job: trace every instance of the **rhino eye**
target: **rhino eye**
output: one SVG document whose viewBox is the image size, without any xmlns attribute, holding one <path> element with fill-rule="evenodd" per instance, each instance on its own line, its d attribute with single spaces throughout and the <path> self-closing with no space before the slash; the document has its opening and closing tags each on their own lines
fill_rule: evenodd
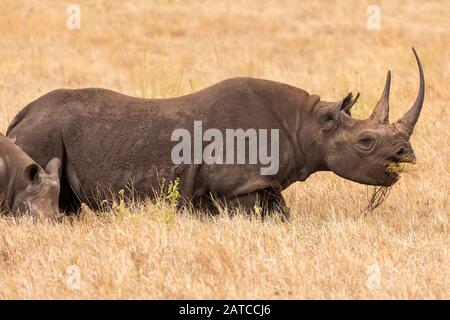
<svg viewBox="0 0 450 320">
<path fill-rule="evenodd" d="M 359 148 L 362 150 L 367 151 L 371 150 L 374 146 L 376 141 L 375 142 L 375 138 L 367 136 L 366 137 L 360 138 L 357 143 Z"/>
</svg>

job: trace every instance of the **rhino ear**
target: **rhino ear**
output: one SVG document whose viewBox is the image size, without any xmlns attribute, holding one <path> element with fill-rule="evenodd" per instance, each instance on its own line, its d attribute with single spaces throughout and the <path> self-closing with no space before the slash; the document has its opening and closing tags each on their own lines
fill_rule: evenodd
<svg viewBox="0 0 450 320">
<path fill-rule="evenodd" d="M 40 176 L 41 168 L 35 163 L 28 165 L 24 170 L 24 176 L 25 180 L 33 184 L 33 185 L 37 185 L 39 184 L 41 180 Z"/>
<path fill-rule="evenodd" d="M 46 166 L 45 171 L 50 175 L 60 178 L 61 174 L 61 163 L 60 159 L 55 157 L 56 158 L 51 159 Z"/>
<path fill-rule="evenodd" d="M 357 92 L 354 98 L 353 97 L 353 93 L 351 92 L 349 93 L 348 93 L 346 97 L 342 100 L 341 111 L 343 111 L 349 116 L 351 116 L 351 112 L 350 110 L 357 101 L 361 93 Z"/>
<path fill-rule="evenodd" d="M 320 110 L 320 114 L 319 118 L 320 120 L 320 124 L 323 130 L 329 130 L 336 127 L 340 119 L 342 101 L 335 103 L 333 103 L 324 107 Z"/>
<path fill-rule="evenodd" d="M 359 97 L 359 93 L 356 94 L 355 98 L 353 98 L 353 94 L 350 92 L 345 98 L 339 101 L 334 103 L 330 103 L 330 104 L 322 108 L 320 116 L 320 120 L 323 130 L 329 130 L 336 127 L 343 117 L 346 118 L 351 117 L 350 109 L 357 101 Z"/>
</svg>

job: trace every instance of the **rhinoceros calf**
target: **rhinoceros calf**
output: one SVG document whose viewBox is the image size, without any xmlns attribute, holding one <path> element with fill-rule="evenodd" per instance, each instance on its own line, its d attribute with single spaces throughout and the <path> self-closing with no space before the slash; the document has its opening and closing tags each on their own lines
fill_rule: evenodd
<svg viewBox="0 0 450 320">
<path fill-rule="evenodd" d="M 331 171 L 344 178 L 364 184 L 389 186 L 397 180 L 397 173 L 388 170 L 390 164 L 402 162 L 415 163 L 415 157 L 409 140 L 419 116 L 424 100 L 424 77 L 420 60 L 414 51 L 419 70 L 420 84 L 416 101 L 402 118 L 390 125 L 388 120 L 389 106 L 390 72 L 388 72 L 384 92 L 367 121 L 351 118 L 350 109 L 358 97 L 350 94 L 338 102 L 323 102 L 318 95 L 309 95 L 306 91 L 282 83 L 254 78 L 231 78 L 192 94 L 168 99 L 141 99 L 98 88 L 53 91 L 32 102 L 17 115 L 8 128 L 8 135 L 17 139 L 17 143 L 42 166 L 55 156 L 63 162 L 60 205 L 63 210 L 77 208 L 82 201 L 96 208 L 110 191 L 133 190 L 133 195 L 155 196 L 163 178 L 167 181 L 179 178 L 182 198 L 192 203 L 194 207 L 214 210 L 216 203 L 226 203 L 233 206 L 239 205 L 250 212 L 258 202 L 265 212 L 285 207 L 281 191 L 294 182 L 304 180 L 317 171 Z M 208 162 L 198 154 L 213 144 L 213 140 L 227 134 L 229 129 L 243 129 L 244 133 L 252 132 L 267 133 L 267 129 L 276 132 L 267 142 L 273 155 L 278 153 L 275 169 L 263 175 L 263 169 L 268 169 L 267 162 L 255 163 L 254 154 L 246 154 L 241 162 L 224 163 L 223 155 Z M 178 148 L 182 135 L 187 134 L 193 136 L 194 160 L 184 154 L 185 149 Z M 235 149 L 217 148 L 216 152 L 223 152 L 233 160 Z M 205 132 L 199 144 L 197 128 Z"/>
<path fill-rule="evenodd" d="M 30 214 L 35 217 L 54 218 L 58 217 L 59 213 L 59 208 L 58 204 L 60 184 L 59 181 L 61 163 L 59 159 L 55 158 L 49 161 L 46 167 L 45 171 L 17 146 L 3 135 L 0 133 L 0 200 L 2 207 L 17 216 L 26 214 Z"/>
</svg>

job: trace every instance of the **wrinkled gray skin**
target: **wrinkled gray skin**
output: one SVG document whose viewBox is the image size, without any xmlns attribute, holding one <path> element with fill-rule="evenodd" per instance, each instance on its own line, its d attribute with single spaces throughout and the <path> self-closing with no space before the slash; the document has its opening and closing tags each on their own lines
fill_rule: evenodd
<svg viewBox="0 0 450 320">
<path fill-rule="evenodd" d="M 409 140 L 423 104 L 424 96 L 424 78 L 420 62 L 414 50 L 420 73 L 420 88 L 416 101 L 405 116 L 393 124 L 388 124 L 390 72 L 387 79 L 385 89 L 371 116 L 366 120 L 352 119 L 350 109 L 357 99 L 350 94 L 338 102 L 322 102 L 319 96 L 309 94 L 305 91 L 282 83 L 252 78 L 232 78 L 192 94 L 171 99 L 139 99 L 103 89 L 56 90 L 45 95 L 26 106 L 11 123 L 8 130 L 8 136 L 17 139 L 17 144 L 42 165 L 54 157 L 61 159 L 63 166 L 60 205 L 62 210 L 76 210 L 83 201 L 95 209 L 110 194 L 133 185 L 134 192 L 127 195 L 155 197 L 162 177 L 170 181 L 179 176 L 182 198 L 198 208 L 214 211 L 215 202 L 232 206 L 240 206 L 250 212 L 258 200 L 265 212 L 286 208 L 281 191 L 296 181 L 303 181 L 316 171 L 332 171 L 342 177 L 362 184 L 389 186 L 397 180 L 397 175 L 386 171 L 389 162 L 416 162 Z M 171 151 L 176 142 L 171 142 L 171 132 L 177 128 L 185 128 L 191 131 L 195 120 L 203 121 L 203 129 L 218 128 L 223 132 L 227 128 L 280 129 L 280 167 L 277 174 L 270 176 L 260 175 L 260 165 L 174 165 L 171 160 Z"/>
<path fill-rule="evenodd" d="M 26 215 L 53 219 L 59 216 L 59 210 L 58 203 L 60 186 L 59 179 L 59 174 L 61 166 L 61 161 L 57 158 L 50 160 L 47 165 L 45 171 L 37 164 L 17 146 L 3 135 L 0 133 L 0 196 L 3 208 L 9 211 L 15 216 Z"/>
</svg>

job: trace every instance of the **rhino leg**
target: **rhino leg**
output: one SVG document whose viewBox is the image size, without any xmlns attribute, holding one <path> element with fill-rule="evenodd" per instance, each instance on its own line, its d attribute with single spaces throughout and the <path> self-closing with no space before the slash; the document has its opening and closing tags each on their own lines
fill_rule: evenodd
<svg viewBox="0 0 450 320">
<path fill-rule="evenodd" d="M 259 211 L 259 214 L 263 217 L 270 215 L 274 213 L 280 213 L 285 221 L 289 219 L 289 212 L 284 198 L 279 190 L 271 188 L 268 189 L 264 189 L 248 195 L 240 197 L 236 200 L 245 208 L 247 212 L 254 212 Z"/>
<path fill-rule="evenodd" d="M 281 213 L 284 221 L 289 219 L 289 210 L 288 210 L 284 199 L 280 191 L 273 189 L 265 189 L 259 190 L 250 193 L 225 200 L 213 195 L 201 197 L 193 200 L 193 207 L 198 210 L 207 211 L 212 214 L 219 214 L 219 207 L 225 207 L 230 210 L 240 210 L 245 212 L 248 214 L 253 214 L 257 213 L 263 217 L 265 217 L 274 213 Z"/>
</svg>

